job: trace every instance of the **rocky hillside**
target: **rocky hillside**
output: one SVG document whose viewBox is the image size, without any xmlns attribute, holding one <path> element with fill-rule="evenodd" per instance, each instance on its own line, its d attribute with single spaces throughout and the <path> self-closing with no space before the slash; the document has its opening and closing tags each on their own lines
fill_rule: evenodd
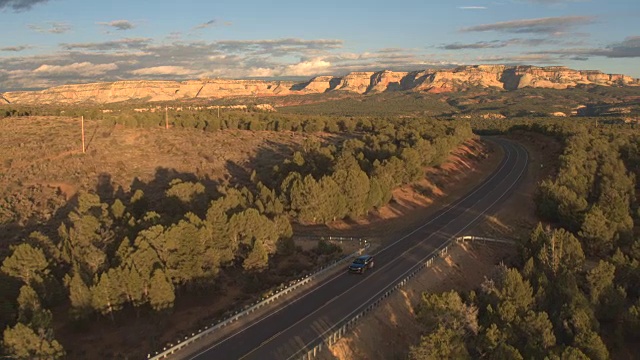
<svg viewBox="0 0 640 360">
<path fill-rule="evenodd" d="M 476 87 L 486 88 L 490 87 L 507 90 L 514 90 L 527 87 L 564 89 L 581 85 L 626 86 L 640 86 L 640 80 L 628 76 L 616 74 L 605 74 L 599 71 L 581 71 L 560 67 L 509 66 L 499 65 L 479 65 L 445 69 L 404 72 L 383 71 L 379 72 L 352 72 L 342 77 L 320 76 L 303 83 L 278 81 L 207 79 L 180 82 L 174 81 L 127 81 L 59 86 L 40 91 L 8 92 L 0 95 L 0 103 L 35 104 L 44 104 L 107 103 L 131 100 L 164 101 L 203 98 L 201 99 L 241 96 L 278 96 L 294 94 L 310 94 L 334 91 L 344 91 L 362 94 L 400 90 L 438 93 L 442 92 L 463 91 Z"/>
</svg>

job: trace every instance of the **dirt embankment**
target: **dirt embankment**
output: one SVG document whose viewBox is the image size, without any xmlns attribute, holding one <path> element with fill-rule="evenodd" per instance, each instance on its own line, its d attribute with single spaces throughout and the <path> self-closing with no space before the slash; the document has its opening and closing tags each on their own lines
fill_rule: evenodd
<svg viewBox="0 0 640 360">
<path fill-rule="evenodd" d="M 322 352 L 320 359 L 330 360 L 363 359 L 406 359 L 411 345 L 418 344 L 421 334 L 421 328 L 415 318 L 414 308 L 420 301 L 422 292 L 442 292 L 452 290 L 469 291 L 478 287 L 485 278 L 490 278 L 501 262 L 508 263 L 518 254 L 515 246 L 471 244 L 463 244 L 452 248 L 444 258 L 438 260 L 432 268 L 425 270 L 415 277 L 403 288 L 391 295 L 382 305 L 367 316 L 353 329 L 328 350 Z M 526 179 L 512 197 L 506 201 L 499 211 L 471 230 L 470 234 L 517 239 L 526 239 L 530 230 L 537 222 L 533 200 L 537 183 L 553 174 L 557 165 L 557 160 L 561 150 L 561 145 L 552 139 L 540 135 L 517 133 L 508 137 L 520 142 L 527 148 L 531 160 Z M 471 189 L 480 179 L 490 174 L 500 157 L 494 149 L 487 161 L 478 162 L 466 175 L 462 174 L 459 180 L 449 192 L 458 196 Z M 425 216 L 433 206 L 420 208 L 402 219 Z"/>
<path fill-rule="evenodd" d="M 383 242 L 389 239 L 393 239 L 398 233 L 414 227 L 426 217 L 443 207 L 459 198 L 484 179 L 495 169 L 502 158 L 502 150 L 492 143 L 479 139 L 474 139 L 467 142 L 454 151 L 441 166 L 427 169 L 424 178 L 418 182 L 395 189 L 392 193 L 393 197 L 389 204 L 377 210 L 370 212 L 367 217 L 357 220 L 340 220 L 326 225 L 310 226 L 302 226 L 294 224 L 294 232 L 299 235 L 350 236 L 365 237 L 377 239 Z"/>
<path fill-rule="evenodd" d="M 411 279 L 408 285 L 391 295 L 382 305 L 367 316 L 350 332 L 327 351 L 323 351 L 319 359 L 323 360 L 348 359 L 386 360 L 393 359 L 406 359 L 411 345 L 418 343 L 421 335 L 421 329 L 415 318 L 414 308 L 420 302 L 422 291 L 439 292 L 451 290 L 469 291 L 477 287 L 485 278 L 491 276 L 498 263 L 514 255 L 516 247 L 465 244 L 451 248 L 446 257 L 437 260 L 434 266 Z"/>
</svg>

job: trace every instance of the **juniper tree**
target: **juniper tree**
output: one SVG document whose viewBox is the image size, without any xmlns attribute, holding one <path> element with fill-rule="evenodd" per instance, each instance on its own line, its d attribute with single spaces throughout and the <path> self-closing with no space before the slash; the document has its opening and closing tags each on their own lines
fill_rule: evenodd
<svg viewBox="0 0 640 360">
<path fill-rule="evenodd" d="M 26 284 L 42 283 L 44 279 L 49 273 L 49 262 L 44 253 L 40 248 L 31 246 L 25 242 L 16 246 L 12 247 L 12 252 L 10 256 L 5 258 L 0 268 L 5 274 L 19 279 Z"/>
<path fill-rule="evenodd" d="M 63 348 L 57 340 L 48 338 L 38 334 L 28 326 L 18 322 L 15 326 L 6 328 L 3 334 L 3 344 L 6 352 L 11 358 L 28 360 L 37 359 L 42 360 L 57 359 L 61 359 L 65 357 L 65 352 Z"/>
<path fill-rule="evenodd" d="M 156 269 L 153 274 L 150 281 L 149 292 L 149 302 L 152 308 L 156 311 L 165 311 L 172 308 L 175 300 L 174 286 L 163 271 L 160 269 Z"/>
<path fill-rule="evenodd" d="M 91 297 L 91 302 L 93 309 L 104 315 L 109 315 L 114 322 L 115 320 L 113 313 L 121 309 L 125 301 L 124 293 L 121 284 L 121 280 L 115 270 L 114 268 L 109 271 L 103 273 L 95 278 L 94 285 L 90 287 Z"/>
<path fill-rule="evenodd" d="M 44 334 L 48 334 L 52 332 L 52 312 L 43 308 L 39 297 L 33 288 L 27 285 L 21 287 L 19 295 L 17 299 L 18 305 L 18 321 L 27 325 L 37 332 Z"/>
<path fill-rule="evenodd" d="M 71 307 L 69 311 L 72 318 L 77 320 L 86 318 L 92 311 L 93 307 L 92 296 L 91 291 L 79 273 L 80 272 L 74 271 L 72 276 L 67 278 L 67 285 L 69 293 L 69 298 Z"/>
<path fill-rule="evenodd" d="M 605 254 L 613 249 L 613 238 L 617 228 L 606 218 L 604 213 L 598 205 L 594 205 L 586 214 L 580 230 L 579 235 L 582 239 L 589 254 L 594 255 L 603 255 Z"/>
<path fill-rule="evenodd" d="M 243 262 L 242 266 L 245 270 L 252 271 L 259 271 L 264 269 L 268 267 L 268 254 L 261 240 L 255 240 L 253 247 L 249 254 Z"/>
</svg>

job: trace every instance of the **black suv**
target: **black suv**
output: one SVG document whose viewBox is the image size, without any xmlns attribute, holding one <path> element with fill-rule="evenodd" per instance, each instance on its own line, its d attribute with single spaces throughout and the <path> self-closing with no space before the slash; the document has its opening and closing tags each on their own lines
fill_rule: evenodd
<svg viewBox="0 0 640 360">
<path fill-rule="evenodd" d="M 362 255 L 355 259 L 352 264 L 348 267 L 349 272 L 358 273 L 362 274 L 368 269 L 374 268 L 374 259 L 372 255 Z"/>
</svg>

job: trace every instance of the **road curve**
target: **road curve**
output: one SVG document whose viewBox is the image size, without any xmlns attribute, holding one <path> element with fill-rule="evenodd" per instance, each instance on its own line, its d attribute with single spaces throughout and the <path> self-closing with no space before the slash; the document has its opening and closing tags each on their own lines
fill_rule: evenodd
<svg viewBox="0 0 640 360">
<path fill-rule="evenodd" d="M 314 288 L 300 297 L 210 346 L 190 359 L 196 360 L 213 359 L 217 360 L 236 359 L 298 359 L 306 352 L 306 348 L 315 343 L 369 304 L 404 277 L 418 264 L 430 256 L 434 250 L 453 237 L 458 236 L 496 210 L 517 188 L 518 183 L 525 176 L 529 158 L 526 150 L 519 144 L 503 139 L 492 139 L 504 149 L 504 156 L 497 168 L 488 178 L 463 197 L 426 219 L 424 224 L 376 252 L 376 267 L 362 276 L 342 272 L 320 283 Z"/>
</svg>

